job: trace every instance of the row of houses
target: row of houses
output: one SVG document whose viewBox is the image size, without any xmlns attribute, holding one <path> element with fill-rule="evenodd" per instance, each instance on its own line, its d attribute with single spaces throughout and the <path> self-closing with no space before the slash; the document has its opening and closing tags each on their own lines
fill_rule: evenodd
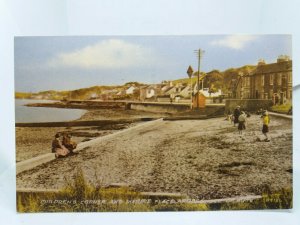
<svg viewBox="0 0 300 225">
<path fill-rule="evenodd" d="M 276 104 L 281 104 L 293 101 L 292 100 L 292 60 L 286 56 L 279 56 L 276 62 L 267 64 L 264 60 L 260 60 L 255 68 L 239 74 L 238 79 L 233 79 L 227 92 L 223 93 L 219 89 L 216 93 L 211 93 L 208 88 L 203 88 L 200 92 L 209 99 L 220 97 L 243 99 L 267 99 L 271 100 Z M 140 85 L 131 85 L 124 87 L 121 89 L 110 89 L 104 91 L 95 97 L 103 100 L 120 99 L 127 99 L 143 101 L 175 101 L 191 99 L 191 93 L 196 94 L 198 89 L 196 82 L 192 86 L 187 83 L 177 83 L 175 84 L 171 81 L 164 81 L 160 84 Z"/>
<path fill-rule="evenodd" d="M 192 86 L 189 84 L 178 83 L 174 85 L 170 82 L 165 82 L 167 83 L 147 85 L 140 87 L 139 92 L 139 100 L 142 101 L 173 101 L 186 100 L 191 99 L 191 95 L 193 92 L 193 94 L 197 93 L 197 84 L 193 84 Z M 222 93 L 220 89 L 219 91 L 211 94 L 208 88 L 204 88 L 204 89 L 199 91 L 206 97 L 209 98 L 216 97 L 222 95 Z"/>
<path fill-rule="evenodd" d="M 276 104 L 282 104 L 287 103 L 292 101 L 292 60 L 287 56 L 279 56 L 276 63 L 266 64 L 264 60 L 260 60 L 257 65 L 256 69 L 251 72 L 247 74 L 241 74 L 236 83 L 236 90 L 232 92 L 232 96 L 230 97 L 241 99 L 268 99 L 272 100 Z"/>
<path fill-rule="evenodd" d="M 116 89 L 105 90 L 98 94 L 93 93 L 90 97 L 90 99 L 112 100 L 115 99 L 127 99 L 143 101 L 175 101 L 191 99 L 191 89 L 195 93 L 197 92 L 197 84 L 192 84 L 192 89 L 190 84 L 180 83 L 173 84 L 173 81 L 165 81 L 159 84 L 142 85 L 138 86 L 134 85 L 124 88 L 120 90 Z M 208 88 L 204 88 L 200 92 L 207 97 L 215 97 L 221 95 L 221 90 L 215 93 L 210 93 Z"/>
</svg>

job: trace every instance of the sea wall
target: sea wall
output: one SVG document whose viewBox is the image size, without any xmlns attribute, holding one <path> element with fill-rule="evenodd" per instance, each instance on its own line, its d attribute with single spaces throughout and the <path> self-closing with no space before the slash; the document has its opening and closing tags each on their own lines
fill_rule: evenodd
<svg viewBox="0 0 300 225">
<path fill-rule="evenodd" d="M 246 110 L 252 112 L 256 111 L 262 108 L 263 109 L 268 109 L 273 105 L 272 100 L 258 99 L 226 99 L 225 104 L 225 111 L 227 112 L 231 112 L 237 107 L 235 106 L 240 106 L 242 110 Z"/>
<path fill-rule="evenodd" d="M 116 124 L 127 124 L 135 122 L 146 121 L 154 120 L 151 118 L 138 118 L 136 119 L 132 119 L 112 120 L 102 120 L 82 121 L 76 121 L 56 122 L 45 122 L 25 123 L 15 123 L 15 126 L 18 127 L 71 127 L 90 126 L 104 126 Z"/>
<path fill-rule="evenodd" d="M 190 110 L 190 106 L 189 105 L 175 104 L 156 103 L 129 103 L 129 106 L 126 108 L 129 108 L 133 110 L 138 110 L 143 111 L 154 112 L 171 113 L 175 113 L 182 112 Z"/>
<path fill-rule="evenodd" d="M 153 112 L 158 112 L 169 113 L 173 114 L 174 113 L 178 113 L 184 115 L 223 115 L 225 109 L 224 105 L 208 105 L 204 108 L 199 109 L 195 109 L 191 111 L 190 106 L 189 104 L 180 104 L 172 103 L 174 104 L 166 103 L 129 103 L 127 109 L 144 111 Z M 189 114 L 185 114 L 186 111 Z"/>
<path fill-rule="evenodd" d="M 110 108 L 124 108 L 124 107 L 126 103 L 125 102 L 113 101 L 87 101 L 74 100 L 70 101 L 60 101 L 54 102 L 48 103 L 50 102 L 44 103 L 31 103 L 26 105 L 26 106 L 33 107 L 45 107 L 60 108 L 64 108 L 83 109 L 91 109 Z"/>
</svg>

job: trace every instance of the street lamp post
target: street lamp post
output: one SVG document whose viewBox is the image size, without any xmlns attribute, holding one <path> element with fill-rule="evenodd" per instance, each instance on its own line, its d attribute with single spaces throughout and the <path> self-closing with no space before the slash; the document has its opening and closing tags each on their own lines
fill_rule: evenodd
<svg viewBox="0 0 300 225">
<path fill-rule="evenodd" d="M 192 100 L 193 94 L 192 83 L 192 79 L 193 71 L 194 73 L 192 66 L 191 68 L 191 64 L 188 68 L 187 73 L 190 79 L 190 83 L 191 97 L 191 106 L 190 107 L 192 110 L 193 106 L 193 98 Z"/>
</svg>

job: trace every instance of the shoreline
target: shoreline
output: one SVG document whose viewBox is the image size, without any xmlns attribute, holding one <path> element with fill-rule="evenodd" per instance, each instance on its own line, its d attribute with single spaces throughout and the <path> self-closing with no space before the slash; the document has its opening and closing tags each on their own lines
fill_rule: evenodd
<svg viewBox="0 0 300 225">
<path fill-rule="evenodd" d="M 57 108 L 77 109 L 87 109 L 85 110 L 92 109 L 116 109 L 123 108 L 125 104 L 125 102 L 114 102 L 90 101 L 83 101 L 79 100 L 69 101 L 65 101 L 59 100 L 61 101 L 49 102 L 43 102 L 31 103 L 25 104 L 25 106 L 30 107 L 38 107 Z"/>
<path fill-rule="evenodd" d="M 106 186 L 112 183 L 125 183 L 137 191 L 168 192 L 186 194 L 194 198 L 205 199 L 222 198 L 254 194 L 259 194 L 265 191 L 270 191 L 282 188 L 290 188 L 292 181 L 292 121 L 284 118 L 272 118 L 271 137 L 271 142 L 261 142 L 256 140 L 257 135 L 261 135 L 259 117 L 255 115 L 249 118 L 246 133 L 242 136 L 237 135 L 237 128 L 221 118 L 215 118 L 206 120 L 164 121 L 152 127 L 131 132 L 125 132 L 115 139 L 97 142 L 77 155 L 53 161 L 17 175 L 17 188 L 63 188 L 64 173 L 71 177 L 80 168 L 89 182 Z"/>
<path fill-rule="evenodd" d="M 15 132 L 16 130 L 16 162 L 18 162 L 51 152 L 51 145 L 53 138 L 56 133 L 66 133 L 71 134 L 74 141 L 78 143 L 88 141 L 98 137 L 104 136 L 136 125 L 143 122 L 143 118 L 159 118 L 163 116 L 168 116 L 165 114 L 155 113 L 151 113 L 122 109 L 89 109 L 81 117 L 75 120 L 62 122 L 36 123 L 16 123 Z M 82 126 L 74 126 L 74 124 L 79 124 Z"/>
</svg>

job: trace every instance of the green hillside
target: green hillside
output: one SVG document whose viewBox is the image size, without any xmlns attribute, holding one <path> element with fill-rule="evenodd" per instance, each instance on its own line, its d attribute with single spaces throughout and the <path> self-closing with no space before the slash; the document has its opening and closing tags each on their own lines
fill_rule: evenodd
<svg viewBox="0 0 300 225">
<path fill-rule="evenodd" d="M 93 98 L 93 97 L 101 94 L 107 90 L 113 90 L 117 92 L 124 90 L 133 85 L 137 87 L 145 85 L 137 82 L 128 82 L 123 85 L 119 86 L 95 86 L 73 90 L 60 91 L 50 90 L 40 92 L 36 93 L 15 92 L 15 98 L 20 99 L 24 98 L 31 99 L 43 99 L 60 100 L 73 99 L 84 100 Z M 225 93 L 230 87 L 230 85 L 233 80 L 237 80 L 239 75 L 243 75 L 251 73 L 256 67 L 251 65 L 246 65 L 239 68 L 230 68 L 226 70 L 221 72 L 218 70 L 213 70 L 207 73 L 201 72 L 200 75 L 200 81 L 204 76 L 204 87 L 208 87 L 213 93 L 219 89 L 220 89 Z M 191 81 L 194 85 L 197 81 L 197 72 L 195 72 L 191 79 L 186 76 L 186 78 L 177 79 L 172 81 L 174 85 L 179 83 L 189 85 Z"/>
<path fill-rule="evenodd" d="M 237 80 L 239 75 L 243 76 L 248 74 L 252 72 L 256 67 L 256 66 L 249 65 L 245 65 L 245 66 L 237 68 L 230 68 L 224 71 L 214 70 L 211 71 L 206 73 L 201 73 L 200 80 L 205 74 L 204 83 L 204 87 L 208 87 L 213 92 L 218 91 L 216 90 L 220 89 L 224 92 L 230 88 L 230 84 L 233 80 Z M 173 84 L 181 83 L 184 84 L 190 84 L 190 80 L 187 76 L 187 78 L 179 79 L 173 81 Z M 192 78 L 192 82 L 194 85 L 197 81 L 197 72 L 195 72 Z"/>
<path fill-rule="evenodd" d="M 83 100 L 90 99 L 95 95 L 99 95 L 103 93 L 103 91 L 110 90 L 120 91 L 123 90 L 127 89 L 129 86 L 134 85 L 138 86 L 144 84 L 142 84 L 135 82 L 129 82 L 121 86 L 94 86 L 86 88 L 76 89 L 77 90 L 60 91 L 50 90 L 34 93 L 30 93 L 16 92 L 15 94 L 15 98 L 18 99 L 24 99 L 22 98 L 31 99 L 44 99 L 59 100 L 74 99 Z"/>
</svg>

